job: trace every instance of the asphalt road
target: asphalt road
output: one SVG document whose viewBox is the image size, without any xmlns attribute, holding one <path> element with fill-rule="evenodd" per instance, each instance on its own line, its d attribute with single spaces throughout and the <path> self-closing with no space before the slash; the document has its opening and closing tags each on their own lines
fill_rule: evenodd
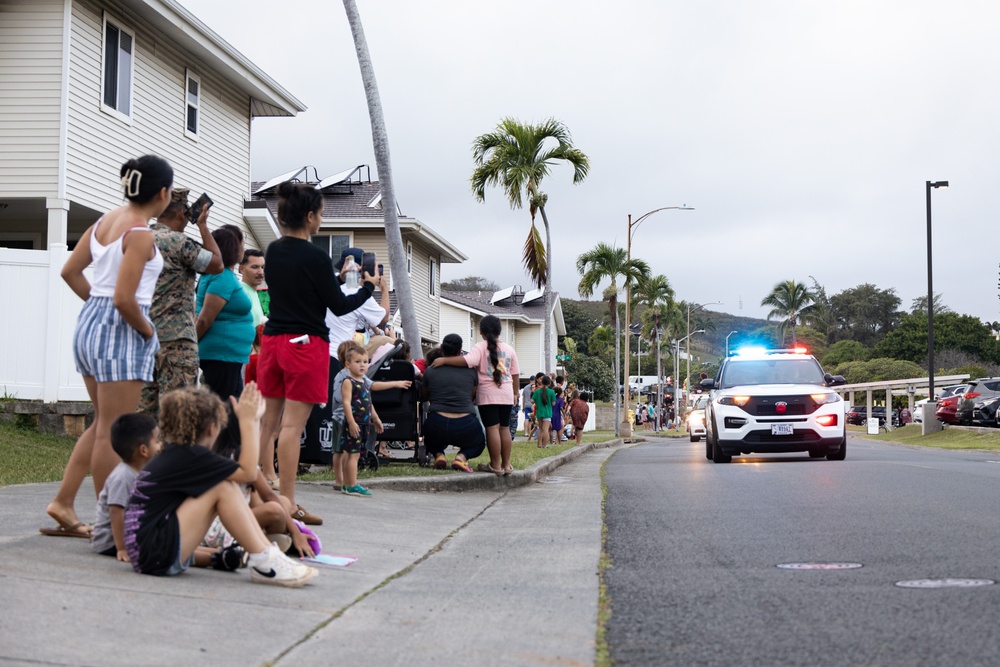
<svg viewBox="0 0 1000 667">
<path fill-rule="evenodd" d="M 605 467 L 607 547 L 612 563 L 605 576 L 612 608 L 607 637 L 615 665 L 995 665 L 1000 663 L 1000 584 L 937 588 L 903 588 L 897 582 L 947 579 L 1000 581 L 1000 453 L 929 450 L 850 439 L 847 461 L 810 460 L 806 455 L 743 456 L 724 466 L 705 459 L 704 443 L 657 442 L 615 452 Z M 860 564 L 853 569 L 781 569 L 779 563 Z"/>
</svg>

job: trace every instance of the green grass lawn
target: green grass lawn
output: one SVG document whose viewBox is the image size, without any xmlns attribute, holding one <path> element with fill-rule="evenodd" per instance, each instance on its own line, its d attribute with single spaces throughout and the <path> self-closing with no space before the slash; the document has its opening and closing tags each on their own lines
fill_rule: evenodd
<svg viewBox="0 0 1000 667">
<path fill-rule="evenodd" d="M 542 459 L 554 456 L 574 447 L 575 441 L 565 442 L 560 445 L 553 445 L 546 449 L 538 448 L 535 440 L 527 441 L 521 436 L 514 443 L 511 459 L 511 464 L 515 470 L 522 470 Z M 377 471 L 365 470 L 359 471 L 358 479 L 367 479 L 381 477 L 418 476 L 429 476 L 456 473 L 449 468 L 445 470 L 423 467 L 411 462 L 381 465 Z M 615 437 L 613 431 L 597 431 L 584 434 L 583 443 L 608 441 Z M 306 481 L 333 481 L 332 472 L 302 474 L 299 478 Z M 481 463 L 489 463 L 489 458 L 485 449 L 481 456 L 470 462 L 474 469 Z M 449 462 L 454 456 L 449 453 Z"/>
<path fill-rule="evenodd" d="M 958 450 L 965 449 L 1000 450 L 1000 429 L 996 430 L 980 431 L 950 428 L 925 436 L 921 435 L 921 426 L 917 424 L 911 424 L 895 429 L 889 433 L 882 432 L 876 436 L 865 435 L 866 431 L 863 427 L 848 427 L 851 434 L 874 440 L 944 449 L 951 449 Z"/>
<path fill-rule="evenodd" d="M 60 481 L 75 441 L 74 437 L 41 434 L 31 427 L 21 427 L 5 422 L 0 422 L 0 486 L 30 483 Z"/>
</svg>

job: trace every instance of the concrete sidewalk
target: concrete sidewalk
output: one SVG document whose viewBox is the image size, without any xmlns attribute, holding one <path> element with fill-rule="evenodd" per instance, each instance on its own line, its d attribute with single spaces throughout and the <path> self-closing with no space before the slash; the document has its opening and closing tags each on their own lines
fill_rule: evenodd
<svg viewBox="0 0 1000 667">
<path fill-rule="evenodd" d="M 563 453 L 557 476 L 549 459 L 520 474 L 521 489 L 498 488 L 458 494 L 396 489 L 401 484 L 384 479 L 372 498 L 348 497 L 319 485 L 304 485 L 297 494 L 304 505 L 327 520 L 317 530 L 326 554 L 358 556 L 358 562 L 344 568 L 325 567 L 312 585 L 296 590 L 250 584 L 248 574 L 193 569 L 175 578 L 139 577 L 129 566 L 94 554 L 85 540 L 41 536 L 36 529 L 49 523 L 43 509 L 56 491 L 55 483 L 0 488 L 0 518 L 5 529 L 0 540 L 0 577 L 4 608 L 0 620 L 0 663 L 7 665 L 312 665 L 593 664 L 598 582 L 596 575 L 601 543 L 601 503 L 600 466 L 615 449 L 583 447 Z M 78 510 L 86 519 L 93 494 L 89 483 L 81 490 Z M 505 483 L 492 475 L 454 475 L 469 481 L 446 484 L 482 484 L 476 478 Z M 441 476 L 425 480 L 442 489 Z"/>
</svg>

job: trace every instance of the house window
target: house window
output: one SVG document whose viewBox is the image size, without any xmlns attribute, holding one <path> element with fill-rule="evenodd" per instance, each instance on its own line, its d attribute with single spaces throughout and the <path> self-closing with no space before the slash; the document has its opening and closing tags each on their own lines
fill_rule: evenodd
<svg viewBox="0 0 1000 667">
<path fill-rule="evenodd" d="M 312 243 L 321 249 L 331 257 L 336 262 L 339 260 L 343 251 L 351 247 L 351 234 L 322 234 L 311 237 Z"/>
<path fill-rule="evenodd" d="M 133 77 L 134 49 L 134 34 L 111 21 L 105 15 L 104 20 L 104 54 L 102 92 L 102 100 L 104 108 L 121 114 L 130 118 Z"/>
<path fill-rule="evenodd" d="M 412 243 L 408 242 L 406 248 L 406 268 L 408 275 L 412 275 Z"/>
<path fill-rule="evenodd" d="M 437 264 L 435 260 L 431 259 L 429 262 L 429 293 L 432 297 L 436 294 L 436 290 Z"/>
<path fill-rule="evenodd" d="M 193 138 L 197 138 L 199 131 L 200 103 L 200 96 L 201 88 L 200 77 L 189 70 L 186 71 L 185 99 L 186 117 L 185 134 Z"/>
</svg>

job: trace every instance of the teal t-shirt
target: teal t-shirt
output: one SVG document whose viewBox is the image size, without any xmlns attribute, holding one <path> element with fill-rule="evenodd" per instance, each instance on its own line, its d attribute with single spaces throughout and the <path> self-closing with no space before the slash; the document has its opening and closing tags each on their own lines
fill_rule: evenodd
<svg viewBox="0 0 1000 667">
<path fill-rule="evenodd" d="M 218 296 L 226 301 L 212 325 L 199 342 L 199 355 L 201 359 L 240 363 L 247 363 L 255 334 L 251 309 L 251 302 L 241 287 L 241 282 L 231 270 L 227 269 L 216 275 L 202 275 L 197 289 L 196 308 L 199 315 L 203 307 L 206 295 L 211 294 Z"/>
<path fill-rule="evenodd" d="M 553 406 L 555 399 L 555 393 L 553 389 L 543 387 L 538 389 L 532 393 L 532 400 L 535 404 L 536 410 L 535 419 L 551 419 L 553 412 Z M 544 401 L 542 400 L 543 392 L 546 397 Z"/>
</svg>

